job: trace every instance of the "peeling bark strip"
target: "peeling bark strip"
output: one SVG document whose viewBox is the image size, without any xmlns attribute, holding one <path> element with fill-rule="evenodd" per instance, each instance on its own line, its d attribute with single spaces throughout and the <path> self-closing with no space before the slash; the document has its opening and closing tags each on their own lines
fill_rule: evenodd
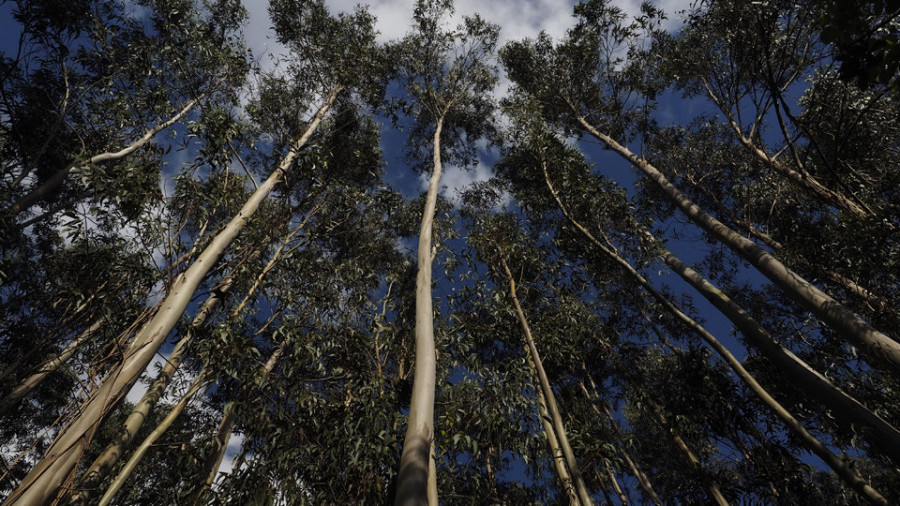
<svg viewBox="0 0 900 506">
<path fill-rule="evenodd" d="M 585 130 L 640 170 L 654 181 L 667 198 L 688 217 L 707 232 L 737 253 L 771 281 L 785 291 L 791 298 L 864 351 L 870 357 L 888 365 L 896 375 L 900 371 L 900 344 L 875 328 L 787 267 L 757 244 L 732 230 L 708 214 L 679 190 L 657 169 L 645 159 L 634 154 L 627 148 L 595 128 L 582 116 L 578 115 L 578 121 Z M 573 110 L 577 115 L 577 109 L 573 106 Z"/>
<path fill-rule="evenodd" d="M 433 324 L 432 277 L 432 245 L 433 223 L 442 170 L 440 151 L 440 137 L 445 115 L 440 115 L 433 138 L 433 170 L 429 185 L 421 224 L 417 255 L 418 269 L 416 280 L 415 367 L 413 388 L 408 425 L 402 452 L 398 480 L 396 502 L 397 506 L 417 506 L 431 503 L 429 495 L 430 456 L 434 435 L 434 408 L 436 364 Z"/>
<path fill-rule="evenodd" d="M 187 349 L 193 338 L 193 332 L 204 323 L 209 315 L 231 288 L 234 277 L 229 276 L 218 289 L 213 291 L 201 307 L 184 337 L 177 343 L 154 381 L 126 419 L 118 435 L 107 446 L 84 473 L 77 489 L 73 491 L 68 500 L 70 504 L 86 504 L 96 493 L 99 486 L 119 459 L 130 445 L 168 386 L 172 378 L 184 359 Z"/>
<path fill-rule="evenodd" d="M 161 309 L 137 334 L 131 344 L 124 352 L 122 362 L 111 370 L 104 382 L 82 405 L 78 414 L 60 434 L 43 456 L 3 504 L 14 505 L 40 506 L 56 497 L 60 489 L 74 474 L 77 464 L 104 418 L 126 394 L 142 374 L 185 310 L 199 284 L 243 228 L 269 194 L 285 175 L 300 151 L 313 134 L 344 88 L 336 87 L 320 107 L 304 133 L 292 146 L 280 164 L 250 197 L 241 210 L 211 242 L 198 258 L 173 284 L 169 294 L 160 305 Z"/>
<path fill-rule="evenodd" d="M 204 369 L 200 373 L 192 385 L 176 406 L 174 406 L 163 420 L 145 439 L 139 446 L 116 477 L 99 502 L 99 506 L 108 506 L 112 500 L 130 476 L 137 465 L 149 449 L 172 425 L 199 389 L 205 385 L 208 371 Z"/>
<path fill-rule="evenodd" d="M 545 397 L 542 389 L 539 385 L 536 389 L 538 409 L 538 414 L 547 439 L 550 450 L 550 454 L 555 469 L 561 485 L 565 491 L 571 505 L 578 505 L 579 501 L 578 496 L 574 488 L 571 476 L 565 465 L 565 458 L 552 424 L 552 420 L 548 410 Z M 526 345 L 526 352 L 529 350 Z"/>
</svg>

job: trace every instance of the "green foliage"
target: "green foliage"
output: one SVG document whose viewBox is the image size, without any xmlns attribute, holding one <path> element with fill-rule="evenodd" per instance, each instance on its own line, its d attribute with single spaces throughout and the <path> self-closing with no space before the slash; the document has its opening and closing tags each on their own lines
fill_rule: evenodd
<svg viewBox="0 0 900 506">
<path fill-rule="evenodd" d="M 627 165 L 648 160 L 697 205 L 764 246 L 788 266 L 885 331 L 898 329 L 899 109 L 896 88 L 896 2 L 706 2 L 693 7 L 681 32 L 664 30 L 668 14 L 647 3 L 634 20 L 608 0 L 586 0 L 575 7 L 572 28 L 558 41 L 546 34 L 507 43 L 498 54 L 511 91 L 496 108 L 498 27 L 475 14 L 451 27 L 452 0 L 416 1 L 408 36 L 384 46 L 376 40 L 376 17 L 364 7 L 337 14 L 325 0 L 274 0 L 268 5 L 275 38 L 289 50 L 268 70 L 253 68 L 239 34 L 247 13 L 238 0 L 143 0 L 126 6 L 116 0 L 16 2 L 13 15 L 23 30 L 21 51 L 0 56 L 0 197 L 4 209 L 74 162 L 74 171 L 30 209 L 0 224 L 0 400 L 97 323 L 100 329 L 24 398 L 0 415 L 0 493 L 10 493 L 127 349 L 135 331 L 158 310 L 162 294 L 182 289 L 177 278 L 230 221 L 246 218 L 245 228 L 200 283 L 170 340 L 191 338 L 182 370 L 136 437 L 141 440 L 162 419 L 190 376 L 204 368 L 212 381 L 145 457 L 115 501 L 127 504 L 187 502 L 227 406 L 236 414 L 237 447 L 225 453 L 233 471 L 219 474 L 205 501 L 217 504 L 385 504 L 393 502 L 413 383 L 416 267 L 409 244 L 418 235 L 425 197 L 408 198 L 386 184 L 384 154 L 405 135 L 408 161 L 420 176 L 432 168 L 435 129 L 441 124 L 440 157 L 450 167 L 490 163 L 493 177 L 468 187 L 458 203 L 438 196 L 433 253 L 446 274 L 433 283 L 437 371 L 434 438 L 440 501 L 447 504 L 518 504 L 567 502 L 538 409 L 538 382 L 503 265 L 509 268 L 586 486 L 596 500 L 615 502 L 615 483 L 631 503 L 707 504 L 713 483 L 734 503 L 860 504 L 860 496 L 806 452 L 808 447 L 697 341 L 695 330 L 644 289 L 615 257 L 627 262 L 671 303 L 718 335 L 766 389 L 824 444 L 847 459 L 889 502 L 898 500 L 897 464 L 857 426 L 843 423 L 736 333 L 663 269 L 661 245 L 680 249 L 703 276 L 714 281 L 779 342 L 887 421 L 899 419 L 900 387 L 893 373 L 859 358 L 857 350 L 747 268 L 742 259 L 685 220 L 656 186 L 624 177 Z M 239 217 L 240 210 L 307 129 L 322 100 L 340 89 L 338 99 L 252 218 Z M 120 150 L 199 96 L 203 102 L 148 146 L 114 162 L 81 163 L 97 153 Z M 125 401 L 109 412 L 75 475 L 114 437 L 132 406 Z M 585 123 L 634 150 L 636 158 L 618 163 L 591 143 Z M 201 326 L 188 325 L 209 296 L 222 298 Z"/>
</svg>

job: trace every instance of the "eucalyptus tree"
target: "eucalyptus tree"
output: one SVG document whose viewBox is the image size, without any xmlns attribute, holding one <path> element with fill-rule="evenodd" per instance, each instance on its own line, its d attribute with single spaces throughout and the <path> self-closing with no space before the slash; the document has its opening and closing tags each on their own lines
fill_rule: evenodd
<svg viewBox="0 0 900 506">
<path fill-rule="evenodd" d="M 628 133 L 634 134 L 634 121 L 642 122 L 642 107 L 635 107 L 630 94 L 641 91 L 642 82 L 634 83 L 630 73 L 640 72 L 641 60 L 620 71 L 615 67 L 628 64 L 617 56 L 616 49 L 634 42 L 635 33 L 623 24 L 621 11 L 599 0 L 580 5 L 575 9 L 580 21 L 557 46 L 545 35 L 534 41 L 515 42 L 506 46 L 500 54 L 505 66 L 520 92 L 540 102 L 547 120 L 570 131 L 586 134 L 617 154 L 652 181 L 663 197 L 709 234 L 746 260 L 793 299 L 850 342 L 861 348 L 874 363 L 894 371 L 900 362 L 900 344 L 866 322 L 821 290 L 801 277 L 760 246 L 727 227 L 693 202 L 679 189 L 648 159 L 627 148 Z"/>
<path fill-rule="evenodd" d="M 583 155 L 563 145 L 551 135 L 539 130 L 525 135 L 518 149 L 514 148 L 499 166 L 501 175 L 510 179 L 518 195 L 525 199 L 532 212 L 538 213 L 547 208 L 561 213 L 569 225 L 593 248 L 601 251 L 607 260 L 620 265 L 634 281 L 716 350 L 754 394 L 790 428 L 806 446 L 819 455 L 853 488 L 877 504 L 885 500 L 856 473 L 828 449 L 763 388 L 760 384 L 715 337 L 685 315 L 628 262 L 609 237 L 621 238 L 625 230 L 641 239 L 637 246 L 651 254 L 658 254 L 670 268 L 696 289 L 735 324 L 747 339 L 803 389 L 822 401 L 846 424 L 864 423 L 873 431 L 863 437 L 869 440 L 873 451 L 893 455 L 890 442 L 897 432 L 890 423 L 838 388 L 827 378 L 796 357 L 793 353 L 776 343 L 765 329 L 723 292 L 715 287 L 662 246 L 636 221 L 621 198 L 604 186 L 600 177 L 593 175 L 583 160 Z M 536 183 L 544 186 L 543 192 L 528 185 Z M 550 175 L 548 166 L 554 167 L 554 177 Z M 521 109 L 510 107 L 510 111 L 522 113 Z"/>
<path fill-rule="evenodd" d="M 755 192 L 724 193 L 714 185 L 725 175 L 706 181 L 703 187 L 760 231 L 768 228 L 771 240 L 763 240 L 789 262 L 796 256 L 812 263 L 805 270 L 812 276 L 823 276 L 828 282 L 877 308 L 872 316 L 874 322 L 897 295 L 870 266 L 877 262 L 879 271 L 893 270 L 896 206 L 892 194 L 898 175 L 896 159 L 889 154 L 896 151 L 896 96 L 863 90 L 841 81 L 826 59 L 830 48 L 821 42 L 826 38 L 820 22 L 822 2 L 801 6 L 783 2 L 754 5 L 721 1 L 693 15 L 685 30 L 676 38 L 660 43 L 663 57 L 657 71 L 669 78 L 677 74 L 676 87 L 688 97 L 706 97 L 720 110 L 725 128 L 761 167 L 745 167 L 746 162 L 721 168 L 733 178 L 752 178 Z M 804 247 L 811 235 L 829 238 L 829 247 L 813 261 Z M 676 134 L 693 144 L 701 143 L 711 128 L 695 125 Z M 860 237 L 868 237 L 867 253 L 857 251 Z M 687 164 L 682 171 L 696 177 Z M 794 191 L 788 190 L 782 182 L 790 182 Z M 719 147 L 729 142 L 719 138 Z"/>
<path fill-rule="evenodd" d="M 477 17 L 466 17 L 456 30 L 445 30 L 445 18 L 453 13 L 452 0 L 419 0 L 414 11 L 414 30 L 396 45 L 395 49 L 399 62 L 399 78 L 412 101 L 408 109 L 413 124 L 409 141 L 410 155 L 418 170 L 431 172 L 420 229 L 417 257 L 416 322 L 416 368 L 409 419 L 398 475 L 397 504 L 437 504 L 437 484 L 433 459 L 435 378 L 436 370 L 432 295 L 432 247 L 433 223 L 443 166 L 446 161 L 465 165 L 472 162 L 473 142 L 485 133 L 492 106 L 489 95 L 497 79 L 489 60 L 497 42 L 498 28 Z"/>
<path fill-rule="evenodd" d="M 95 200 L 119 203 L 154 194 L 158 169 L 152 157 L 128 164 L 127 157 L 150 145 L 155 135 L 181 121 L 202 102 L 228 97 L 229 90 L 241 83 L 248 68 L 237 31 L 245 13 L 239 3 L 224 1 L 201 5 L 191 0 L 149 0 L 141 4 L 147 15 L 146 21 L 125 14 L 128 10 L 119 2 L 102 0 L 78 3 L 64 10 L 49 2 L 20 2 L 14 14 L 24 28 L 17 54 L 3 58 L 10 70 L 3 82 L 4 129 L 11 140 L 4 189 L 4 219 L 9 227 L 16 215 L 45 200 L 51 213 L 83 197 L 79 185 L 96 190 Z M 82 180 L 69 197 L 59 191 L 75 169 Z"/>
<path fill-rule="evenodd" d="M 125 351 L 122 362 L 110 372 L 107 380 L 90 396 L 53 445 L 10 497 L 9 503 L 42 501 L 54 495 L 71 472 L 97 424 L 101 422 L 103 414 L 127 392 L 164 342 L 191 299 L 196 288 L 271 192 L 285 177 L 300 153 L 343 91 L 365 82 L 370 75 L 361 71 L 378 63 L 371 17 L 362 11 L 336 19 L 331 17 L 322 3 L 299 5 L 273 6 L 277 26 L 290 30 L 279 35 L 297 51 L 316 46 L 320 51 L 302 55 L 294 67 L 297 81 L 318 88 L 305 90 L 303 98 L 322 92 L 321 102 L 308 124 L 292 132 L 289 146 L 279 146 L 285 153 L 267 179 L 259 185 L 235 217 L 219 231 L 191 266 L 175 280 L 158 314 L 138 331 Z M 290 16 L 302 18 L 303 23 L 293 24 L 286 19 Z M 297 104 L 292 109 L 300 114 L 306 107 Z M 294 9 L 279 14 L 278 7 Z"/>
<path fill-rule="evenodd" d="M 218 377 L 218 389 L 228 394 L 222 417 L 189 502 L 203 502 L 215 478 L 231 435 L 241 426 L 245 437 L 254 441 L 278 439 L 264 434 L 249 420 L 263 420 L 271 410 L 280 411 L 282 407 L 253 402 L 260 384 L 279 385 L 283 390 L 277 395 L 284 397 L 296 391 L 276 376 L 295 366 L 293 359 L 299 352 L 314 346 L 323 350 L 341 345 L 339 339 L 344 323 L 348 332 L 352 327 L 350 315 L 359 313 L 377 276 L 393 256 L 394 236 L 386 216 L 396 213 L 397 197 L 380 184 L 382 163 L 377 125 L 354 100 L 340 100 L 324 129 L 311 140 L 314 147 L 300 158 L 294 171 L 297 177 L 288 181 L 285 196 L 307 211 L 295 211 L 291 228 L 250 287 L 248 295 L 230 309 L 224 327 L 230 329 L 226 341 L 235 345 L 222 347 L 211 341 L 202 346 L 201 356 L 209 357 L 209 367 Z M 264 366 L 237 366 L 249 358 L 246 348 L 270 355 Z M 350 364 L 318 364 L 318 371 L 334 371 L 334 384 L 344 381 L 337 369 L 348 369 Z M 295 328 L 291 333 L 250 328 L 239 332 L 248 318 L 257 320 L 263 328 Z M 277 445 L 261 459 L 276 461 L 283 458 L 278 452 L 282 447 Z M 298 423 L 293 414 L 275 413 L 275 418 L 286 423 Z M 338 421 L 336 410 L 324 418 Z M 355 392 L 356 386 L 350 383 L 346 390 Z M 336 480 L 339 471 L 329 469 Z M 296 485 L 284 484 L 284 491 Z M 327 337 L 320 345 L 311 344 Z M 241 337 L 242 332 L 252 337 Z"/>
</svg>

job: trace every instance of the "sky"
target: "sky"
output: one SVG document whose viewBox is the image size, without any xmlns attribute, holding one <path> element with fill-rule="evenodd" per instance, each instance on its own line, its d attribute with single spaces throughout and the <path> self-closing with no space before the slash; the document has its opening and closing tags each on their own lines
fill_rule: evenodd
<svg viewBox="0 0 900 506">
<path fill-rule="evenodd" d="M 450 22 L 455 25 L 463 15 L 479 14 L 488 21 L 501 25 L 500 45 L 512 40 L 534 37 L 543 31 L 556 39 L 561 38 L 574 23 L 572 8 L 576 2 L 568 0 L 494 0 L 487 2 L 472 0 L 457 0 L 455 18 Z M 250 15 L 244 31 L 247 46 L 259 63 L 265 68 L 270 66 L 273 57 L 282 54 L 283 48 L 274 40 L 265 0 L 245 0 L 245 5 Z M 377 18 L 380 41 L 385 42 L 401 38 L 410 29 L 414 0 L 383 0 L 367 2 L 371 11 Z M 387 181 L 410 197 L 425 189 L 425 176 L 417 176 L 404 166 L 400 157 L 402 146 L 384 145 L 388 168 Z M 492 174 L 488 163 L 481 163 L 470 171 L 448 166 L 443 179 L 445 197 L 453 201 L 458 191 L 474 182 L 488 179 Z M 0 50 L 7 51 L 14 50 L 17 39 L 17 27 L 11 23 L 12 2 L 0 3 Z M 677 31 L 682 17 L 678 13 L 690 8 L 691 0 L 662 0 L 654 4 L 670 15 L 665 28 Z M 730 324 L 710 320 L 710 330 L 733 348 L 738 341 L 729 338 Z M 673 97 L 660 105 L 660 111 L 674 118 L 686 107 L 693 107 Z M 640 0 L 620 0 L 612 2 L 631 17 L 640 12 Z M 352 10 L 358 2 L 351 0 L 329 0 L 327 4 L 333 13 Z M 231 470 L 231 462 L 241 443 L 236 435 L 232 440 L 221 471 Z M 669 244 L 676 253 L 691 262 L 694 245 L 686 243 Z M 616 163 L 615 171 L 627 175 L 621 178 L 626 181 L 632 178 L 627 164 L 598 155 L 605 162 Z M 139 398 L 146 386 L 142 381 L 128 396 L 133 401 Z M 700 311 L 710 315 L 718 312 L 705 310 L 706 304 L 697 295 L 694 299 Z M 496 92 L 499 97 L 504 94 L 508 82 L 501 81 Z M 672 274 L 664 280 L 677 286 L 680 282 Z M 744 351 L 735 350 L 740 357 Z M 490 154 L 486 153 L 484 158 L 489 160 Z"/>
</svg>

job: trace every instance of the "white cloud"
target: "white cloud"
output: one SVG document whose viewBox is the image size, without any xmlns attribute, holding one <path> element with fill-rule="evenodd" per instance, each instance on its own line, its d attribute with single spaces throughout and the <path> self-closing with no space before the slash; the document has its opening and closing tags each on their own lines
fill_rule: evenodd
<svg viewBox="0 0 900 506">
<path fill-rule="evenodd" d="M 573 0 L 496 0 L 489 2 L 478 0 L 456 0 L 454 17 L 448 22 L 452 27 L 465 16 L 478 14 L 488 21 L 501 26 L 500 43 L 529 37 L 534 39 L 542 30 L 555 38 L 561 38 L 574 23 L 573 7 L 577 2 Z M 380 41 L 384 42 L 401 38 L 410 30 L 415 0 L 375 0 L 371 1 L 345 0 L 327 0 L 327 5 L 333 14 L 352 11 L 358 4 L 367 5 L 376 18 Z M 271 32 L 266 0 L 247 0 L 245 4 L 251 16 L 245 30 L 245 34 L 248 47 L 257 58 L 269 59 L 266 55 L 283 54 L 284 48 L 275 41 Z M 674 29 L 677 25 L 677 12 L 689 8 L 691 0 L 662 0 L 654 3 L 670 15 L 665 27 Z M 631 17 L 640 13 L 641 0 L 621 0 L 613 2 Z"/>
</svg>

